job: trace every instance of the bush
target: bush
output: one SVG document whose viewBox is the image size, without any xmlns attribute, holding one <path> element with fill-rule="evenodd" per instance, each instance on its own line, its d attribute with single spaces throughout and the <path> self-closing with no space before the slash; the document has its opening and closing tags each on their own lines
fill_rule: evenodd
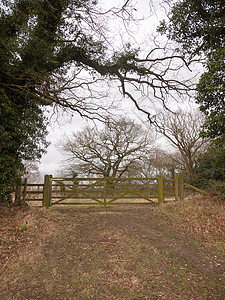
<svg viewBox="0 0 225 300">
<path fill-rule="evenodd" d="M 209 182 L 209 186 L 208 190 L 220 199 L 220 200 L 225 201 L 225 182 L 215 181 L 214 182 L 213 180 Z"/>
<path fill-rule="evenodd" d="M 225 199 L 225 148 L 222 140 L 212 143 L 206 152 L 201 155 L 198 160 L 195 168 L 194 185 L 203 189 L 205 189 L 211 193 L 217 194 L 221 199 Z"/>
</svg>

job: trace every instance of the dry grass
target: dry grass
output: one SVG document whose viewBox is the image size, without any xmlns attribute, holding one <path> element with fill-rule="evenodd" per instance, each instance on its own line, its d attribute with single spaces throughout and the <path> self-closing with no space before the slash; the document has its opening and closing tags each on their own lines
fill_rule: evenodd
<svg viewBox="0 0 225 300">
<path fill-rule="evenodd" d="M 54 234 L 55 230 L 53 226 L 54 223 L 49 219 L 47 210 L 42 208 L 16 207 L 0 207 L 0 266 L 3 268 L 8 262 L 8 260 L 19 253 L 21 248 L 22 247 L 27 244 L 33 244 L 35 240 L 37 240 L 40 235 L 44 236 L 48 236 Z"/>
<path fill-rule="evenodd" d="M 10 219 L 19 224 L 26 224 L 27 230 L 23 232 L 20 229 L 20 235 L 25 234 L 25 239 L 15 246 L 20 250 L 16 257 L 9 259 L 8 265 L 1 270 L 2 280 L 1 294 L 3 299 L 122 299 L 126 300 L 139 299 L 189 300 L 222 299 L 225 290 L 224 283 L 224 252 L 216 245 L 224 243 L 224 215 L 225 209 L 223 205 L 201 196 L 187 199 L 182 202 L 168 203 L 159 207 L 150 206 L 96 207 L 53 207 L 49 209 L 31 208 L 23 212 L 19 212 L 6 218 L 10 225 Z M 213 252 L 210 247 L 205 247 L 207 241 L 214 245 Z M 185 235 L 193 235 L 196 239 L 187 239 Z"/>
<path fill-rule="evenodd" d="M 191 196 L 187 197 L 184 201 L 175 203 L 170 203 L 165 205 L 158 208 L 156 213 L 160 212 L 162 216 L 179 229 L 189 233 L 193 236 L 200 238 L 207 242 L 220 243 L 225 244 L 225 203 L 217 201 L 207 196 L 197 195 L 199 196 Z"/>
</svg>

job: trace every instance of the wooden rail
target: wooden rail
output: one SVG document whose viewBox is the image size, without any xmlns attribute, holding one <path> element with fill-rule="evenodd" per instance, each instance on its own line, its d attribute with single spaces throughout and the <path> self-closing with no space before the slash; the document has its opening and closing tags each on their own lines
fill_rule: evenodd
<svg viewBox="0 0 225 300">
<path fill-rule="evenodd" d="M 27 183 L 27 179 L 25 179 L 24 183 L 23 183 L 21 188 L 22 194 L 22 198 L 23 202 L 36 202 L 41 205 L 38 206 L 43 206 L 43 202 L 44 196 L 43 194 L 44 184 L 31 184 Z"/>
<path fill-rule="evenodd" d="M 25 181 L 22 188 L 23 200 L 28 202 L 33 201 L 38 201 L 42 202 L 42 205 L 47 208 L 53 205 L 97 205 L 107 205 L 150 204 L 160 204 L 173 200 L 173 201 L 184 200 L 184 191 L 183 174 L 175 174 L 175 178 L 169 180 L 160 175 L 155 178 L 75 178 L 54 178 L 50 175 L 45 175 L 44 180 L 44 184 L 29 184 Z"/>
<path fill-rule="evenodd" d="M 197 192 L 204 194 L 208 194 L 208 193 L 204 191 L 189 184 L 185 184 L 186 187 Z"/>
</svg>

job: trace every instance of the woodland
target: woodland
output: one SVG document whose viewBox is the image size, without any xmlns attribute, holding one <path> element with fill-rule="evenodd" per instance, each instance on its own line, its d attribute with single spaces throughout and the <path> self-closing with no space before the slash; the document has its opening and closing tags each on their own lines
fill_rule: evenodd
<svg viewBox="0 0 225 300">
<path fill-rule="evenodd" d="M 161 21 L 157 29 L 158 36 L 167 40 L 164 46 L 155 37 L 154 44 L 146 43 L 146 50 L 129 42 L 130 24 L 139 22 L 135 14 L 136 10 L 135 2 L 131 0 L 123 1 L 119 4 L 106 9 L 101 7 L 101 1 L 89 0 L 2 0 L 0 6 L 0 133 L 1 137 L 0 150 L 0 203 L 12 204 L 12 194 L 26 172 L 26 162 L 39 160 L 49 144 L 46 140 L 48 120 L 45 113 L 50 108 L 56 111 L 63 110 L 103 124 L 103 130 L 88 128 L 71 136 L 71 140 L 62 140 L 61 149 L 71 155 L 73 171 L 84 174 L 88 171 L 99 176 L 124 176 L 127 172 L 140 175 L 140 170 L 144 171 L 142 177 L 147 175 L 143 166 L 152 171 L 169 175 L 176 170 L 184 172 L 186 182 L 201 188 L 209 188 L 223 199 L 225 195 L 225 54 L 225 5 L 223 0 L 214 1 L 204 0 L 162 1 L 161 5 L 167 5 L 169 9 L 167 19 Z M 146 116 L 145 129 L 130 120 L 110 112 L 113 104 L 108 101 L 108 88 L 112 85 L 117 87 L 122 99 L 126 99 L 135 105 L 138 112 Z M 169 154 L 153 147 L 155 137 L 148 135 L 154 128 L 155 132 L 164 136 L 177 151 Z M 181 102 L 188 98 L 197 103 L 199 109 L 188 113 L 181 110 L 171 111 L 170 102 L 178 98 Z M 116 47 L 113 42 L 111 24 L 118 21 L 122 23 L 126 33 L 122 38 L 122 46 Z M 202 66 L 203 71 L 197 82 L 189 78 L 181 78 L 180 72 L 188 72 L 196 62 Z M 155 113 L 149 108 L 157 100 L 163 108 L 162 113 Z M 101 165 L 93 166 L 97 156 L 106 169 L 99 171 Z M 72 144 L 79 145 L 80 152 L 73 151 Z M 124 148 L 126 140 L 132 146 L 130 150 Z M 94 144 L 93 134 L 98 137 L 98 145 Z M 88 150 L 86 138 L 93 141 Z M 106 136 L 118 142 L 116 147 Z M 154 1 L 150 1 L 148 8 L 154 7 Z M 134 135 L 138 139 L 130 141 Z M 170 42 L 174 45 L 171 51 Z"/>
<path fill-rule="evenodd" d="M 0 255 L 1 299 L 223 299 L 225 292 L 224 279 L 225 197 L 225 0 L 124 0 L 116 1 L 94 0 L 1 0 L 0 6 Z M 17 195 L 25 178 L 30 182 L 37 183 L 38 167 L 37 163 L 48 149 L 49 143 L 47 138 L 52 114 L 57 118 L 61 114 L 67 121 L 78 116 L 87 121 L 87 126 L 79 129 L 72 127 L 70 135 L 64 135 L 56 146 L 65 157 L 59 178 L 71 177 L 75 193 L 80 177 L 124 181 L 124 177 L 140 179 L 159 176 L 163 185 L 163 176 L 167 181 L 183 172 L 185 184 L 203 190 L 204 194 L 185 193 L 185 198 L 148 205 L 103 205 L 51 206 L 51 192 L 47 193 L 51 208 L 30 206 Z M 135 108 L 136 119 L 123 112 L 120 108 L 125 103 Z M 164 13 L 153 34 L 154 19 L 159 7 Z M 162 138 L 166 146 L 162 148 L 159 142 Z"/>
</svg>

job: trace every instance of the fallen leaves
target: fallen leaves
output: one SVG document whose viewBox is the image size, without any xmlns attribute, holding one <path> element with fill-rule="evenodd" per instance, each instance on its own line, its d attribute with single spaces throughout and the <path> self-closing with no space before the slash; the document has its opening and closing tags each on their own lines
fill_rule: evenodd
<svg viewBox="0 0 225 300">
<path fill-rule="evenodd" d="M 8 259 L 12 254 L 18 250 L 18 246 L 22 243 L 27 240 L 27 225 L 24 220 L 28 212 L 29 208 L 13 207 L 0 207 L 0 264 L 6 265 Z"/>
</svg>

